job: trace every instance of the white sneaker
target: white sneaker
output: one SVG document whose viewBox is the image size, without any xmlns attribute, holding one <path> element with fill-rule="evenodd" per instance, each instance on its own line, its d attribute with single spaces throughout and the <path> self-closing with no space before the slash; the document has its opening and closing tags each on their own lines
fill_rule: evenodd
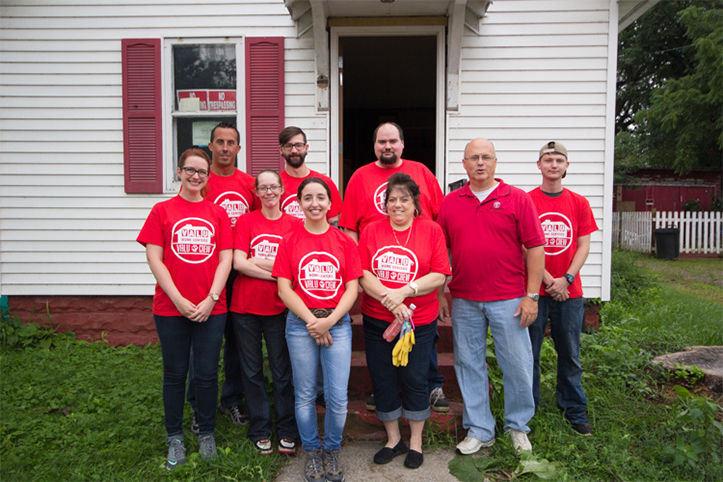
<svg viewBox="0 0 723 482">
<path fill-rule="evenodd" d="M 482 441 L 470 436 L 466 436 L 464 440 L 457 444 L 456 448 L 457 452 L 463 455 L 467 455 L 476 453 L 483 447 L 492 447 L 495 443 L 495 437 L 487 441 Z"/>
<path fill-rule="evenodd" d="M 525 451 L 532 452 L 532 446 L 527 436 L 527 434 L 521 431 L 510 429 L 508 432 L 512 440 L 513 446 L 518 453 Z"/>
</svg>

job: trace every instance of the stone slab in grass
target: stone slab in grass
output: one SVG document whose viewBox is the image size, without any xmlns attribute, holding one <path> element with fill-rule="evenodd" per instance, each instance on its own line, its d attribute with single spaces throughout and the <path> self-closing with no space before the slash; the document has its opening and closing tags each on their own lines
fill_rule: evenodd
<svg viewBox="0 0 723 482">
<path fill-rule="evenodd" d="M 704 383 L 712 390 L 719 393 L 723 393 L 723 346 L 693 346 L 686 347 L 684 351 L 662 355 L 654 358 L 653 363 L 661 366 L 666 369 L 674 370 L 682 367 L 689 367 L 696 366 L 705 373 Z"/>
</svg>

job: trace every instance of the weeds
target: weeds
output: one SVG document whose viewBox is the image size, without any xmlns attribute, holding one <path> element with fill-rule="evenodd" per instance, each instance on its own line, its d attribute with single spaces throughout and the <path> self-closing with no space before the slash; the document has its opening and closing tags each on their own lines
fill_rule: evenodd
<svg viewBox="0 0 723 482">
<path fill-rule="evenodd" d="M 556 372 L 556 356 L 550 339 L 544 341 L 541 354 L 541 402 L 530 425 L 533 454 L 529 459 L 517 457 L 504 435 L 504 398 L 500 371 L 493 356 L 488 356 L 490 380 L 493 387 L 492 411 L 497 423 L 498 443 L 483 457 L 457 456 L 450 464 L 450 471 L 461 480 L 536 478 L 548 477 L 557 480 L 722 480 L 721 455 L 723 432 L 715 414 L 722 408 L 711 400 L 694 396 L 682 387 L 676 388 L 677 398 L 672 401 L 658 391 L 658 387 L 663 381 L 659 371 L 650 368 L 650 361 L 656 356 L 692 345 L 723 345 L 723 305 L 703 298 L 694 298 L 668 285 L 661 285 L 641 266 L 644 261 L 640 255 L 615 251 L 613 258 L 612 281 L 612 301 L 606 302 L 600 309 L 601 322 L 599 331 L 581 336 L 581 360 L 584 371 L 583 383 L 589 403 L 588 415 L 596 433 L 591 437 L 581 437 L 572 430 L 558 410 L 555 394 Z M 691 385 L 700 381 L 700 370 L 691 369 L 673 375 Z"/>
</svg>

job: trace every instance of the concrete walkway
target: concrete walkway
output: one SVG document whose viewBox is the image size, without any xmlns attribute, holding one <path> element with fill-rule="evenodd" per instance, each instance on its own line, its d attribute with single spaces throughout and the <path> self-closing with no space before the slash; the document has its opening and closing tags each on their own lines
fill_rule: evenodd
<svg viewBox="0 0 723 482">
<path fill-rule="evenodd" d="M 456 478 L 449 473 L 448 464 L 456 456 L 452 448 L 440 448 L 424 453 L 424 464 L 414 471 L 403 466 L 404 456 L 400 455 L 391 462 L 384 465 L 378 465 L 373 463 L 373 456 L 382 446 L 380 442 L 368 441 L 354 441 L 344 443 L 341 453 L 341 460 L 345 470 L 345 480 L 349 482 L 374 481 L 417 482 L 458 482 Z M 289 458 L 289 462 L 282 470 L 275 482 L 296 482 L 303 479 L 303 473 L 305 458 L 303 451 L 299 451 L 297 456 Z"/>
</svg>

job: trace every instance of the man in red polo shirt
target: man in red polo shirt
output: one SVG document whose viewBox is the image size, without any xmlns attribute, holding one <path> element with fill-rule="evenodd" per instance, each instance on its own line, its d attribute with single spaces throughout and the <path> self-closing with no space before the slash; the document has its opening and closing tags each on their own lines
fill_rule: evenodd
<svg viewBox="0 0 723 482">
<path fill-rule="evenodd" d="M 539 356 L 548 319 L 557 356 L 557 383 L 556 388 L 557 404 L 574 430 L 582 435 L 591 435 L 593 430 L 588 421 L 586 408 L 587 400 L 582 385 L 582 369 L 579 357 L 580 341 L 584 317 L 584 299 L 579 273 L 589 253 L 591 233 L 598 228 L 588 201 L 582 196 L 562 187 L 562 180 L 566 175 L 569 165 L 566 146 L 551 140 L 540 149 L 537 165 L 542 175 L 542 185 L 529 193 L 537 209 L 545 237 L 545 269 L 540 294 L 538 317 L 529 329 L 534 359 L 533 394 L 536 407 L 540 402 L 540 377 Z"/>
<path fill-rule="evenodd" d="M 438 221 L 444 231 L 452 259 L 452 278 L 448 285 L 452 296 L 452 313 L 455 361 L 455 371 L 464 402 L 463 425 L 468 431 L 466 438 L 456 446 L 460 454 L 472 454 L 495 443 L 495 421 L 490 409 L 488 390 L 480 388 L 489 386 L 485 356 L 488 327 L 494 337 L 496 357 L 504 376 L 504 430 L 510 434 L 516 451 L 531 451 L 531 445 L 526 435 L 530 430 L 527 424 L 534 414 L 535 407 L 532 390 L 533 374 L 533 359 L 528 327 L 536 318 L 538 294 L 544 267 L 544 236 L 532 201 L 526 193 L 494 177 L 497 161 L 493 144 L 485 139 L 474 139 L 467 144 L 462 162 L 470 180 L 465 186 L 449 194 L 443 201 Z"/>
<path fill-rule="evenodd" d="M 433 220 L 437 218 L 443 195 L 438 181 L 434 175 L 424 164 L 401 158 L 404 147 L 404 135 L 400 126 L 392 122 L 385 122 L 376 127 L 373 136 L 376 161 L 363 166 L 355 171 L 347 186 L 339 224 L 350 237 L 358 242 L 361 231 L 372 222 L 386 218 L 385 197 L 387 181 L 392 174 L 402 172 L 410 176 L 420 187 L 420 197 L 421 214 Z M 437 331 L 431 357 L 428 376 L 431 408 L 435 411 L 444 413 L 449 411 L 449 403 L 445 396 L 442 387 L 445 378 L 439 373 L 438 368 L 436 343 L 439 337 Z M 371 410 L 375 407 L 372 395 L 367 401 L 367 408 Z M 443 292 L 439 290 L 438 297 L 446 305 Z"/>
<path fill-rule="evenodd" d="M 309 148 L 306 135 L 301 128 L 293 126 L 288 126 L 279 133 L 279 148 L 281 155 L 285 160 L 285 169 L 279 173 L 283 184 L 284 191 L 281 197 L 280 206 L 283 211 L 293 216 L 303 220 L 305 216 L 297 200 L 297 190 L 302 181 L 309 177 L 316 177 L 321 179 L 330 187 L 332 204 L 327 213 L 328 223 L 337 225 L 342 204 L 342 200 L 336 185 L 329 177 L 308 168 L 305 161 Z"/>
</svg>

